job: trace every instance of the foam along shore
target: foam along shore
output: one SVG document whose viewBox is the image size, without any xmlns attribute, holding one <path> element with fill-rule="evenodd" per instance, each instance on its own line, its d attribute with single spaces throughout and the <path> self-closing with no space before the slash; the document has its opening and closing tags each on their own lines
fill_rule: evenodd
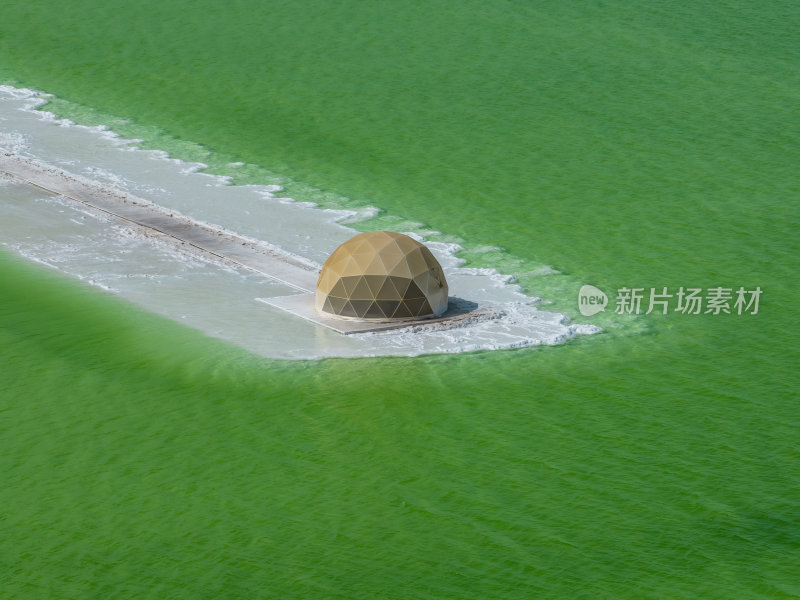
<svg viewBox="0 0 800 600">
<path fill-rule="evenodd" d="M 138 149 L 133 141 L 121 139 L 105 128 L 79 126 L 36 108 L 44 101 L 40 92 L 0 86 L 0 150 L 7 168 L 17 174 L 0 179 L 0 244 L 7 249 L 107 290 L 158 313 L 267 357 L 298 359 L 443 353 L 560 343 L 576 335 L 599 330 L 595 327 L 572 323 L 563 315 L 537 309 L 520 289 L 495 270 L 464 268 L 455 254 L 459 245 L 425 241 L 444 269 L 452 294 L 492 310 L 499 318 L 460 321 L 445 327 L 415 328 L 343 336 L 266 304 L 264 300 L 290 296 L 313 288 L 319 266 L 334 248 L 358 232 L 340 222 L 354 215 L 350 211 L 322 209 L 278 196 L 276 186 L 233 186 L 226 178 L 198 172 L 203 165 L 172 159 L 162 152 Z M 103 198 L 124 206 L 131 212 L 114 216 L 106 209 L 68 198 L 76 195 L 74 189 L 93 189 Z M 51 179 L 31 183 L 35 175 Z"/>
</svg>

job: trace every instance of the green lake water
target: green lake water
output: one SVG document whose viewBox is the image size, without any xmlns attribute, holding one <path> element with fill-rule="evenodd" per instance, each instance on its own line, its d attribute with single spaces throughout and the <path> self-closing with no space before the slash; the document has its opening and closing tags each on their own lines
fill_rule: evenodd
<svg viewBox="0 0 800 600">
<path fill-rule="evenodd" d="M 799 231 L 800 9 L 794 2 L 600 3 L 446 2 L 177 2 L 101 3 L 75 0 L 66 8 L 54 2 L 11 3 L 0 8 L 0 80 L 47 91 L 59 98 L 46 108 L 84 123 L 103 122 L 145 138 L 144 144 L 219 167 L 236 160 L 249 164 L 241 183 L 278 177 L 296 200 L 378 206 L 387 212 L 362 228 L 398 227 L 408 219 L 462 240 L 472 265 L 497 267 L 574 317 L 581 282 L 604 288 L 761 287 L 759 314 L 583 318 L 607 330 L 557 347 L 428 357 L 284 362 L 261 359 L 3 252 L 0 256 L 0 594 L 5 598 L 790 598 L 800 596 L 800 433 L 797 285 Z M 565 275 L 541 275 L 544 264 Z"/>
</svg>

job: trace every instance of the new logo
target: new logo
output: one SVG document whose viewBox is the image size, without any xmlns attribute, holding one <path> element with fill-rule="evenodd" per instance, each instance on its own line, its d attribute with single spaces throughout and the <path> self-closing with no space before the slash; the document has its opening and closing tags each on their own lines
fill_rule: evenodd
<svg viewBox="0 0 800 600">
<path fill-rule="evenodd" d="M 578 300 L 578 305 L 581 315 L 586 316 L 591 316 L 605 310 L 608 303 L 608 297 L 603 291 L 592 285 L 584 285 L 579 289 Z"/>
</svg>

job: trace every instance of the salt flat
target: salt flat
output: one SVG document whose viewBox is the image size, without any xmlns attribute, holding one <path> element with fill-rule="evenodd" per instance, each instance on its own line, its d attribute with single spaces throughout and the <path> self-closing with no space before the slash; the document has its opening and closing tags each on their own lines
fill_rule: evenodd
<svg viewBox="0 0 800 600">
<path fill-rule="evenodd" d="M 564 315 L 541 310 L 507 276 L 490 269 L 466 269 L 456 255 L 458 245 L 425 240 L 444 270 L 453 296 L 467 300 L 494 318 L 466 319 L 424 327 L 359 332 L 344 336 L 327 324 L 301 318 L 276 306 L 292 301 L 283 299 L 314 290 L 318 269 L 333 249 L 358 232 L 340 222 L 355 215 L 351 211 L 322 209 L 279 196 L 280 189 L 267 185 L 233 186 L 227 178 L 201 173 L 202 165 L 173 159 L 162 152 L 139 150 L 133 141 L 121 139 L 105 128 L 76 126 L 35 108 L 44 100 L 38 92 L 0 86 L 0 170 L 8 173 L 3 182 L 0 209 L 0 241 L 9 250 L 83 280 L 172 319 L 267 357 L 300 359 L 445 353 L 560 343 L 576 335 L 598 331 L 595 327 L 571 323 Z"/>
</svg>

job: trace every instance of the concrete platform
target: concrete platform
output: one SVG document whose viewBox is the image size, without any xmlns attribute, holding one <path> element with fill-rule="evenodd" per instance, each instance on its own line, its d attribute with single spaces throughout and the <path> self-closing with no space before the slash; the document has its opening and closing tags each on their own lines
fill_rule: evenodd
<svg viewBox="0 0 800 600">
<path fill-rule="evenodd" d="M 503 315 L 499 312 L 485 307 L 481 307 L 473 302 L 454 297 L 449 298 L 448 310 L 440 317 L 390 322 L 371 322 L 339 319 L 326 317 L 318 313 L 315 309 L 315 294 L 311 293 L 269 298 L 257 298 L 258 301 L 283 310 L 294 315 L 323 326 L 345 335 L 352 334 L 385 331 L 403 328 L 445 328 L 478 320 L 498 318 Z"/>
</svg>

